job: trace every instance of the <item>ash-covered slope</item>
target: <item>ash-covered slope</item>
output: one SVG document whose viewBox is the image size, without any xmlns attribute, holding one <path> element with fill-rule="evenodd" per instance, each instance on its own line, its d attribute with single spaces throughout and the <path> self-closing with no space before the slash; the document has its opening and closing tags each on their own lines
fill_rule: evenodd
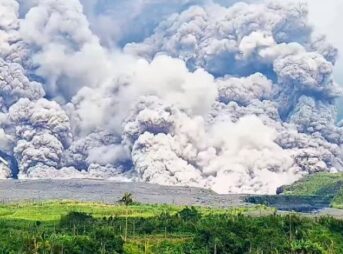
<svg viewBox="0 0 343 254">
<path fill-rule="evenodd" d="M 117 203 L 120 200 L 124 193 L 129 192 L 134 195 L 135 201 L 148 204 L 192 205 L 197 206 L 222 207 L 236 207 L 249 205 L 244 201 L 247 196 L 242 194 L 222 195 L 217 194 L 212 191 L 199 188 L 186 187 L 180 186 L 163 186 L 154 184 L 140 183 L 130 183 L 107 181 L 102 180 L 80 179 L 54 180 L 50 179 L 39 179 L 35 180 L 0 180 L 0 199 L 1 203 L 35 202 L 59 200 L 85 201 L 92 202 Z"/>
<path fill-rule="evenodd" d="M 336 121 L 335 100 L 341 96 L 341 87 L 336 84 L 332 76 L 338 51 L 321 36 L 317 36 L 307 18 L 308 10 L 303 1 L 268 1 L 256 3 L 238 3 L 225 7 L 212 1 L 188 1 L 174 0 L 167 4 L 162 1 L 134 5 L 130 0 L 122 7 L 131 12 L 126 20 L 137 36 L 127 31 L 121 31 L 120 22 L 111 23 L 115 18 L 105 3 L 73 0 L 46 0 L 28 1 L 0 0 L 0 154 L 5 160 L 0 165 L 0 178 L 82 178 L 87 177 L 136 181 L 173 185 L 185 185 L 209 188 L 221 193 L 274 193 L 278 186 L 289 184 L 305 175 L 323 171 L 328 172 L 342 171 L 342 127 Z M 146 17 L 145 29 L 133 29 L 137 25 L 141 26 Z"/>
</svg>

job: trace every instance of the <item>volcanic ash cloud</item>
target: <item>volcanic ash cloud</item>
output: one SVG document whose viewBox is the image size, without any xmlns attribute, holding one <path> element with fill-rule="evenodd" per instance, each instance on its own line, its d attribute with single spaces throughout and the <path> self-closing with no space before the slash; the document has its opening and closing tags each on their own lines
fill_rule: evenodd
<svg viewBox="0 0 343 254">
<path fill-rule="evenodd" d="M 316 35 L 307 17 L 308 9 L 304 1 L 267 1 L 256 4 L 240 3 L 221 5 L 211 1 L 172 1 L 161 11 L 161 2 L 141 4 L 135 7 L 130 1 L 122 7 L 136 18 L 127 20 L 127 24 L 114 15 L 119 4 L 107 3 L 105 12 L 98 3 L 59 0 L 18 2 L 13 0 L 0 0 L 0 155 L 3 159 L 0 168 L 0 178 L 78 178 L 89 177 L 127 181 L 138 181 L 161 184 L 205 187 L 221 193 L 275 193 L 277 187 L 293 182 L 305 175 L 323 171 L 332 172 L 343 171 L 342 137 L 343 129 L 336 121 L 336 99 L 342 95 L 342 90 L 332 77 L 338 52 L 324 37 Z M 127 26 L 140 28 L 142 19 L 147 20 L 145 29 L 126 30 Z"/>
</svg>

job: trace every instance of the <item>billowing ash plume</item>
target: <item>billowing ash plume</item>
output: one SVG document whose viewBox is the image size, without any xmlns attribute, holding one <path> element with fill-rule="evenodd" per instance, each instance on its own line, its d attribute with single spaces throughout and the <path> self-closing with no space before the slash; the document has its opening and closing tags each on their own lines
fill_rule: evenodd
<svg viewBox="0 0 343 254">
<path fill-rule="evenodd" d="M 107 50 L 101 47 L 99 40 L 90 30 L 88 20 L 83 14 L 83 10 L 82 6 L 78 0 L 72 0 L 68 1 L 60 0 L 39 0 L 26 14 L 25 18 L 21 20 L 20 33 L 23 40 L 31 45 L 34 52 L 31 57 L 32 63 L 37 69 L 36 74 L 45 79 L 45 88 L 49 97 L 57 97 L 59 100 L 72 97 L 82 86 L 99 86 L 110 75 L 112 64 L 107 60 L 108 56 Z"/>
<path fill-rule="evenodd" d="M 27 98 L 31 100 L 36 100 L 43 97 L 45 93 L 41 84 L 35 81 L 31 82 L 29 80 L 25 75 L 22 66 L 16 63 L 9 63 L 4 61 L 0 59 L 0 84 L 2 108 L 8 109 L 13 103 L 17 101 L 21 98 Z"/>
<path fill-rule="evenodd" d="M 219 75 L 228 74 L 243 74 L 252 73 L 265 68 L 280 54 L 285 54 L 299 50 L 298 44 L 310 45 L 311 28 L 307 23 L 307 11 L 306 6 L 298 2 L 294 4 L 271 1 L 266 4 L 248 4 L 242 3 L 236 4 L 230 8 L 225 8 L 215 5 L 205 7 L 193 6 L 183 12 L 173 15 L 158 26 L 153 35 L 145 39 L 143 43 L 133 43 L 126 46 L 127 51 L 133 52 L 146 57 L 150 57 L 158 52 L 165 52 L 170 55 L 183 58 L 192 69 L 201 66 L 213 73 Z"/>
<path fill-rule="evenodd" d="M 64 149 L 69 145 L 71 136 L 69 120 L 66 114 L 56 102 L 44 99 L 40 99 L 36 101 L 31 101 L 27 99 L 20 99 L 17 103 L 12 106 L 9 111 L 9 120 L 15 124 L 15 130 L 16 144 L 14 148 L 14 154 L 19 162 L 19 168 L 21 173 L 26 173 L 29 168 L 40 164 L 55 167 L 59 166 Z"/>
<path fill-rule="evenodd" d="M 14 0 L 2 0 L 0 3 L 0 57 L 7 59 L 11 59 L 16 58 L 10 56 L 15 55 L 18 42 L 19 36 L 18 32 L 19 26 L 18 14 L 19 8 L 19 4 Z"/>
<path fill-rule="evenodd" d="M 218 101 L 227 104 L 232 101 L 242 105 L 246 106 L 250 104 L 255 100 L 263 100 L 270 99 L 272 94 L 272 82 L 263 75 L 259 73 L 256 73 L 252 75 L 245 78 L 238 78 L 232 77 L 221 79 L 219 79 L 217 84 L 218 88 L 219 96 Z"/>
<path fill-rule="evenodd" d="M 88 177 L 129 181 L 141 181 L 160 184 L 195 186 L 209 188 L 221 193 L 274 193 L 277 187 L 291 183 L 305 175 L 323 171 L 332 172 L 343 171 L 343 128 L 336 121 L 335 100 L 342 95 L 342 90 L 332 77 L 338 51 L 322 36 L 315 35 L 307 18 L 308 10 L 303 1 L 267 1 L 256 3 L 233 3 L 238 1 L 212 1 L 174 0 L 146 20 L 149 28 L 124 31 L 127 26 L 141 27 L 144 14 L 162 6 L 159 2 L 134 4 L 130 1 L 118 6 L 132 8 L 133 17 L 125 24 L 109 9 L 103 14 L 96 1 L 34 0 L 30 1 L 0 0 L 0 157 L 0 178 L 79 178 Z"/>
</svg>

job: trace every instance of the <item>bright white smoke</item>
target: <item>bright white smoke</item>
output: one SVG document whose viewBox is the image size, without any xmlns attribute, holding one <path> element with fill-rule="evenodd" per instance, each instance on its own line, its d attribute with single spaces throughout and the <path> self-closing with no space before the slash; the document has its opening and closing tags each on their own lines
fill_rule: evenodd
<svg viewBox="0 0 343 254">
<path fill-rule="evenodd" d="M 303 1 L 246 1 L 242 3 L 227 0 L 211 1 L 173 0 L 168 3 L 127 1 L 121 4 L 82 0 L 34 0 L 30 1 L 0 0 L 0 157 L 0 178 L 78 178 L 89 177 L 127 181 L 141 181 L 160 184 L 206 187 L 221 193 L 275 193 L 276 187 L 291 183 L 305 175 L 323 171 L 334 172 L 343 171 L 343 128 L 337 123 L 335 102 L 342 94 L 341 88 L 332 77 L 338 51 L 321 35 L 317 35 L 308 21 L 308 7 Z"/>
</svg>

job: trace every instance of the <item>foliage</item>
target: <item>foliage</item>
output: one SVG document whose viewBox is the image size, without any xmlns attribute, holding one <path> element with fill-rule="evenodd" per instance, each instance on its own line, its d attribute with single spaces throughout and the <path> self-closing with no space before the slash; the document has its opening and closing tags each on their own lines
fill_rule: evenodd
<svg viewBox="0 0 343 254">
<path fill-rule="evenodd" d="M 211 213 L 209 209 L 192 207 L 176 208 L 172 206 L 159 206 L 156 214 L 152 216 L 141 216 L 136 210 L 126 220 L 125 211 L 119 209 L 123 206 L 113 206 L 111 212 L 101 217 L 95 208 L 95 214 L 89 212 L 88 206 L 84 206 L 84 210 L 71 211 L 66 214 L 62 213 L 58 220 L 30 220 L 29 216 L 23 219 L 18 205 L 19 218 L 13 219 L 14 215 L 5 211 L 7 207 L 11 211 L 13 205 L 5 205 L 1 207 L 3 212 L 0 218 L 0 253 L 90 253 L 118 253 L 137 254 L 141 253 L 160 254 L 188 254 L 195 253 L 199 254 L 212 253 L 222 254 L 227 253 L 307 253 L 311 254 L 324 253 L 343 253 L 343 221 L 328 217 L 324 217 L 311 219 L 292 214 L 282 216 L 274 214 L 266 215 L 251 215 L 242 209 L 225 210 L 215 209 Z M 40 204 L 43 210 L 47 210 L 47 206 L 57 207 L 55 203 Z M 149 206 L 141 205 L 145 209 L 137 210 L 144 211 Z M 127 241 L 123 240 L 127 229 Z M 114 213 L 117 209 L 121 210 L 120 214 Z M 157 210 L 156 206 L 151 206 L 152 208 Z M 23 207 L 27 212 L 27 207 Z M 55 218 L 54 214 L 51 218 Z"/>
<path fill-rule="evenodd" d="M 301 195 L 331 195 L 337 192 L 342 187 L 343 183 L 343 173 L 318 173 L 309 175 L 301 179 L 293 184 L 289 186 L 284 186 L 284 194 Z"/>
<path fill-rule="evenodd" d="M 126 206 L 132 205 L 134 203 L 133 198 L 133 197 L 132 193 L 131 193 L 125 192 L 127 193 L 124 193 L 123 197 L 118 201 Z"/>
<path fill-rule="evenodd" d="M 283 186 L 283 193 L 286 195 L 316 196 L 329 197 L 332 202 L 332 206 L 337 207 L 343 207 L 343 173 L 317 173 L 305 177 L 302 179 L 289 186 Z"/>
<path fill-rule="evenodd" d="M 343 187 L 336 195 L 333 199 L 332 201 L 332 205 L 333 207 L 343 209 Z"/>
</svg>

